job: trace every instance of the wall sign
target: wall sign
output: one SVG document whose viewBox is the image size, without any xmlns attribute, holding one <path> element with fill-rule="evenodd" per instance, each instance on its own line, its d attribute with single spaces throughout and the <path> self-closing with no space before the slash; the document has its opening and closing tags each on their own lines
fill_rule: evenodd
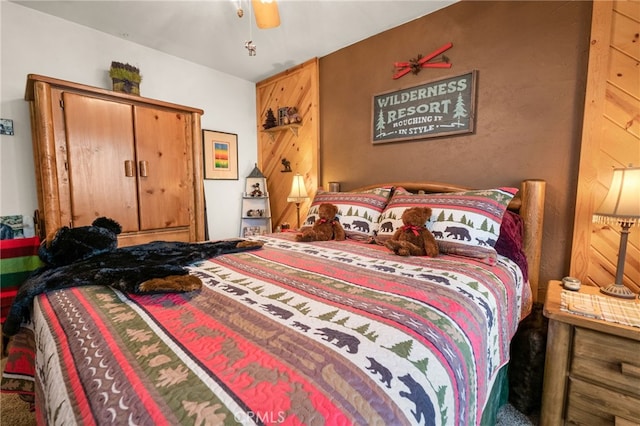
<svg viewBox="0 0 640 426">
<path fill-rule="evenodd" d="M 413 87 L 374 95 L 372 113 L 372 143 L 376 144 L 465 133 L 472 133 L 474 129 L 475 111 L 477 70 L 462 75 L 434 81 Z"/>
</svg>

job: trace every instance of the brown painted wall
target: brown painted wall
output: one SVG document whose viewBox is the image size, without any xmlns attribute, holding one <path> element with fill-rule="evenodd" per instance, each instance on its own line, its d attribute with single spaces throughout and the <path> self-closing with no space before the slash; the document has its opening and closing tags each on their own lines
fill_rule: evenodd
<svg viewBox="0 0 640 426">
<path fill-rule="evenodd" d="M 328 181 L 340 181 L 344 190 L 372 183 L 390 181 L 425 180 L 456 183 L 479 188 L 518 184 L 524 178 L 537 178 L 547 180 L 547 198 L 540 287 L 545 289 L 547 280 L 560 278 L 568 273 L 586 80 L 592 3 L 584 1 L 497 2 L 463 1 L 345 48 L 320 59 L 321 174 L 320 183 L 326 186 Z M 476 128 L 474 134 L 377 145 L 371 145 L 371 112 L 373 95 L 475 70 L 479 71 Z M 452 69 L 424 69 L 417 75 L 409 74 L 397 80 L 392 79 L 393 63 L 425 55 L 450 41 L 454 47 L 445 53 L 453 65 Z"/>
</svg>

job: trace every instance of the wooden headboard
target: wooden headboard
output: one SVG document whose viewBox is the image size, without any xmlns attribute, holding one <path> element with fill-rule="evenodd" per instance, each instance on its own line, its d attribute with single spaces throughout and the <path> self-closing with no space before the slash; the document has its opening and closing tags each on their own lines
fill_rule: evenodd
<svg viewBox="0 0 640 426">
<path fill-rule="evenodd" d="M 522 181 L 519 191 L 507 207 L 521 216 L 524 222 L 524 251 L 526 255 L 529 269 L 528 273 L 534 302 L 538 300 L 538 295 L 543 227 L 545 191 L 546 184 L 544 180 L 531 179 Z M 385 186 L 402 187 L 411 192 L 437 193 L 448 192 L 459 192 L 477 189 L 458 185 L 433 182 L 393 182 L 370 185 L 352 190 L 359 191 Z"/>
</svg>

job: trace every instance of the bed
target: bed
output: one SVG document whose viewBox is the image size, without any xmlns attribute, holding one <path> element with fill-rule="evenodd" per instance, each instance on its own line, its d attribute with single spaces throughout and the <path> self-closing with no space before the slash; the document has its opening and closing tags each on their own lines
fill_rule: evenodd
<svg viewBox="0 0 640 426">
<path fill-rule="evenodd" d="M 526 180 L 519 189 L 502 188 L 480 191 L 454 185 L 406 182 L 375 185 L 345 193 L 317 192 L 304 225 L 311 226 L 316 205 L 330 201 L 340 206 L 341 222 L 350 237 L 345 241 L 297 243 L 293 231 L 252 237 L 265 243 L 261 250 L 219 256 L 190 266 L 190 271 L 205 284 L 199 292 L 146 295 L 126 294 L 105 286 L 88 286 L 52 291 L 35 298 L 31 319 L 12 340 L 1 390 L 34 396 L 36 415 L 40 424 L 369 424 L 406 424 L 451 425 L 494 424 L 496 411 L 505 400 L 509 342 L 537 295 L 544 198 L 544 181 Z M 398 225 L 399 212 L 411 206 L 427 204 L 434 209 L 431 228 L 443 252 L 436 258 L 396 256 L 381 244 Z M 513 232 L 505 246 L 504 239 L 507 227 Z"/>
</svg>

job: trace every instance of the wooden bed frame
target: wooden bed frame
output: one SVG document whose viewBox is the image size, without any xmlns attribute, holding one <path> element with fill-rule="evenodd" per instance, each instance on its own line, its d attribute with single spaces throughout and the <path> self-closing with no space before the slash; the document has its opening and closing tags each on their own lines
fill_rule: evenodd
<svg viewBox="0 0 640 426">
<path fill-rule="evenodd" d="M 528 273 L 534 303 L 540 299 L 538 295 L 544 212 L 545 191 L 546 181 L 537 179 L 529 179 L 521 182 L 520 190 L 508 205 L 509 210 L 516 212 L 524 219 L 524 251 L 526 255 L 529 269 Z M 384 186 L 402 187 L 411 192 L 418 193 L 432 193 L 455 192 L 474 190 L 475 188 L 435 182 L 393 182 L 369 185 L 352 190 L 359 191 L 372 189 Z"/>
</svg>

